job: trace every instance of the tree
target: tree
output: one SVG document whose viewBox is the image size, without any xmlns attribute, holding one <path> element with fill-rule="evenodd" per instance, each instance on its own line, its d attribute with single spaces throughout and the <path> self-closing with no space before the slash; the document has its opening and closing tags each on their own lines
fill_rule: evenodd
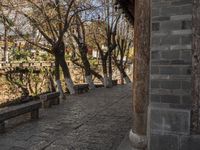
<svg viewBox="0 0 200 150">
<path fill-rule="evenodd" d="M 1 6 L 6 9 L 9 9 L 19 15 L 17 16 L 22 18 L 20 22 L 14 23 L 11 18 L 7 18 L 4 14 L 4 10 L 0 10 L 6 20 L 11 30 L 22 38 L 26 41 L 35 46 L 48 53 L 52 54 L 55 58 L 55 76 L 57 85 L 60 92 L 62 96 L 64 96 L 60 80 L 60 76 L 59 67 L 61 67 L 67 86 L 71 94 L 75 93 L 73 82 L 70 74 L 69 69 L 65 60 L 65 46 L 64 39 L 66 34 L 65 34 L 68 30 L 71 24 L 74 17 L 80 12 L 90 8 L 89 4 L 85 4 L 77 8 L 77 1 L 73 0 L 58 0 L 50 1 L 36 0 L 38 1 L 32 0 L 24 0 L 23 3 L 17 2 L 13 2 L 12 0 L 8 0 L 8 4 L 6 5 L 1 2 Z M 39 35 L 41 36 L 40 40 L 33 40 L 34 36 L 38 35 L 31 35 L 30 30 L 38 31 Z"/>
<path fill-rule="evenodd" d="M 4 45 L 3 50 L 3 60 L 7 62 L 8 62 L 8 38 L 9 26 L 8 28 L 7 23 L 5 17 L 0 15 L 0 22 L 2 25 L 3 29 L 3 33 L 1 33 L 3 36 Z M 8 16 L 10 15 L 10 11 L 5 12 L 5 15 Z"/>
<path fill-rule="evenodd" d="M 94 89 L 95 87 L 95 86 L 92 80 L 92 76 L 90 63 L 88 59 L 87 52 L 88 54 L 88 47 L 86 41 L 86 35 L 85 26 L 84 22 L 79 14 L 77 14 L 75 20 L 74 19 L 75 25 L 73 28 L 74 29 L 72 33 L 71 31 L 71 35 L 73 36 L 74 40 L 76 43 L 77 44 L 80 55 L 83 65 L 83 67 L 85 71 L 85 75 L 86 83 L 88 83 L 90 89 Z M 73 46 L 74 48 L 75 50 L 75 46 Z"/>
<path fill-rule="evenodd" d="M 107 0 L 106 1 L 102 0 L 100 3 L 100 7 L 98 9 L 96 13 L 97 13 L 98 19 L 94 25 L 97 24 L 98 27 L 97 27 L 95 32 L 91 34 L 93 34 L 93 38 L 100 55 L 101 60 L 102 64 L 103 73 L 104 79 L 104 86 L 107 87 L 111 87 L 112 85 L 112 55 L 113 51 L 116 47 L 117 46 L 116 41 L 116 37 L 117 25 L 120 18 L 120 14 L 116 14 L 113 7 L 113 1 Z M 100 40 L 104 39 L 103 40 L 103 41 Z"/>
<path fill-rule="evenodd" d="M 118 25 L 118 32 L 116 38 L 117 47 L 113 54 L 113 59 L 116 66 L 120 73 L 121 79 L 121 84 L 123 84 L 125 79 L 126 83 L 130 83 L 131 81 L 126 72 L 125 71 L 125 70 L 127 66 L 128 61 L 130 61 L 130 50 L 132 50 L 133 46 L 132 40 L 133 38 L 133 33 L 130 28 L 128 24 L 124 22 L 126 22 L 124 18 L 120 19 L 120 25 Z M 126 27 L 127 31 L 125 33 L 124 31 Z"/>
</svg>

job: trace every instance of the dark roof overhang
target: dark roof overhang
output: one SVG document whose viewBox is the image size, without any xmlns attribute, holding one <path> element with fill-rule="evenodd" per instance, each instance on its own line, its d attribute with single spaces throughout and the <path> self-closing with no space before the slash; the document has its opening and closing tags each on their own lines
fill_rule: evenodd
<svg viewBox="0 0 200 150">
<path fill-rule="evenodd" d="M 134 0 L 116 0 L 116 5 L 120 4 L 119 5 L 119 8 L 123 10 L 123 14 L 124 13 L 126 17 L 132 25 L 133 23 L 134 25 Z"/>
</svg>

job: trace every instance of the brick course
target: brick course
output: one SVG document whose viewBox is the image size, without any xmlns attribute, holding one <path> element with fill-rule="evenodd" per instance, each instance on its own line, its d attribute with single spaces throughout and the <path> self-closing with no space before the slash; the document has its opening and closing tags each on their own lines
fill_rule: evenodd
<svg viewBox="0 0 200 150">
<path fill-rule="evenodd" d="M 183 137 L 182 133 L 190 134 L 190 111 L 192 102 L 191 93 L 191 82 L 192 58 L 191 54 L 192 48 L 192 0 L 152 0 L 152 23 L 151 46 L 151 58 L 150 93 L 149 120 L 151 125 L 149 135 L 150 139 L 149 150 L 182 150 L 189 149 L 194 147 L 197 148 L 198 144 L 192 146 L 191 143 L 198 143 L 197 138 Z M 188 108 L 187 111 L 185 118 L 181 112 L 185 112 L 184 108 Z M 188 124 L 187 128 L 184 128 L 183 123 Z M 181 123 L 177 124 L 177 120 L 183 121 Z M 152 107 L 155 103 L 156 105 Z"/>
</svg>

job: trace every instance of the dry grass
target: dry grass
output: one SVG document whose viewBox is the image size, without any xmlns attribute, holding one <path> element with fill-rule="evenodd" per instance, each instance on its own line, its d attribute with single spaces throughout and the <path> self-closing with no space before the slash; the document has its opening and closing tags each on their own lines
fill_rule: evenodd
<svg viewBox="0 0 200 150">
<path fill-rule="evenodd" d="M 14 100 L 15 99 L 19 98 L 21 96 L 21 92 L 15 87 L 8 82 L 6 80 L 4 77 L 0 77 L 0 105 L 4 103 L 6 103 Z"/>
</svg>

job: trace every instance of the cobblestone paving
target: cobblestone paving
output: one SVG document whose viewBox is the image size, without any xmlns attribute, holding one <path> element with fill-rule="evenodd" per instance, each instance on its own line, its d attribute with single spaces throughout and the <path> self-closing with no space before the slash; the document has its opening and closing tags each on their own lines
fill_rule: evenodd
<svg viewBox="0 0 200 150">
<path fill-rule="evenodd" d="M 0 135 L 0 150 L 116 150 L 123 138 L 130 128 L 131 124 L 131 85 L 124 85 L 122 86 L 117 86 L 110 89 L 100 88 L 81 95 L 68 96 L 66 101 L 62 102 L 60 105 L 47 109 L 42 109 L 40 112 L 40 119 L 37 121 L 27 121 L 27 120 L 22 123 L 18 121 L 19 119 L 12 120 L 8 122 L 8 127 L 6 133 Z"/>
</svg>

